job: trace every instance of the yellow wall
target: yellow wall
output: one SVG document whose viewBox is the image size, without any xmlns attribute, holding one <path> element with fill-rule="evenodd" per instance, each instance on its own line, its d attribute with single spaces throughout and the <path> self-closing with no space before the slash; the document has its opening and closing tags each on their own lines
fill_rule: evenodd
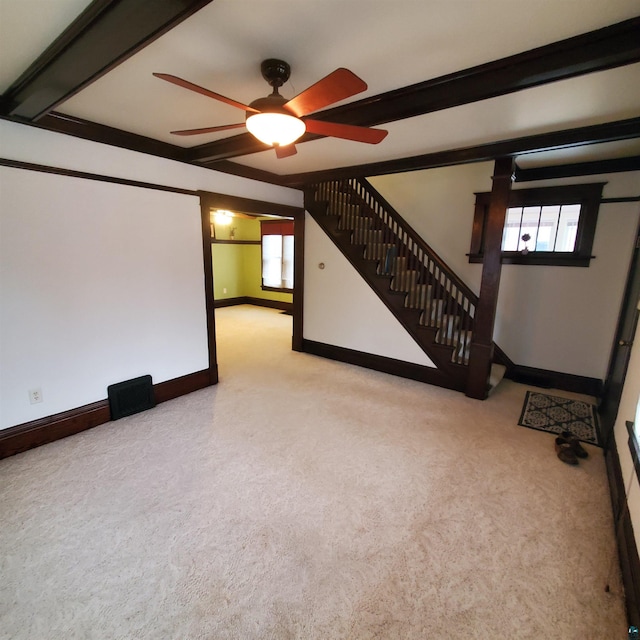
<svg viewBox="0 0 640 640">
<path fill-rule="evenodd" d="M 213 243 L 212 249 L 214 284 L 214 300 L 221 300 L 247 296 L 261 299 L 288 302 L 292 302 L 294 296 L 289 293 L 263 291 L 261 287 L 261 248 L 259 244 L 221 244 Z M 225 226 L 215 224 L 215 231 L 216 239 L 225 240 L 230 238 L 231 230 L 235 228 L 235 240 L 251 240 L 260 241 L 260 223 L 258 219 L 252 220 L 235 218 L 231 225 Z"/>
</svg>

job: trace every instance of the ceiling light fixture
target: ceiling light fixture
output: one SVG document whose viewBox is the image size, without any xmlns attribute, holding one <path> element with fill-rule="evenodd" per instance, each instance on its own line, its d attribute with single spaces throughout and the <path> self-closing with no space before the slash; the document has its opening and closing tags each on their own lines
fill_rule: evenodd
<svg viewBox="0 0 640 640">
<path fill-rule="evenodd" d="M 233 215 L 232 212 L 224 210 L 217 210 L 215 213 L 215 223 L 222 225 L 231 225 Z"/>
<path fill-rule="evenodd" d="M 286 146 L 293 143 L 305 133 L 306 127 L 303 121 L 292 115 L 282 112 L 268 112 L 249 115 L 246 120 L 246 126 L 250 133 L 263 143 L 274 146 Z"/>
<path fill-rule="evenodd" d="M 288 101 L 278 93 L 278 87 L 276 83 L 273 93 L 266 97 L 255 100 L 249 106 L 256 111 L 246 111 L 246 127 L 256 138 L 267 145 L 278 146 L 286 146 L 292 144 L 306 132 L 306 124 L 291 112 L 285 105 Z"/>
</svg>

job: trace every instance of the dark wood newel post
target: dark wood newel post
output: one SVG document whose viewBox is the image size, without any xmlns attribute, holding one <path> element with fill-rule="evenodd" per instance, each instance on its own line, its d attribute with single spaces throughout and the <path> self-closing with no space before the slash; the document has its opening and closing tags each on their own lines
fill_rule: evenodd
<svg viewBox="0 0 640 640">
<path fill-rule="evenodd" d="M 488 384 L 493 356 L 493 333 L 501 272 L 501 245 L 504 226 L 514 172 L 514 160 L 511 156 L 497 159 L 495 163 L 490 203 L 485 225 L 482 277 L 478 304 L 476 309 L 474 333 L 470 349 L 470 360 L 466 396 L 478 399 L 486 399 L 488 391 Z"/>
</svg>

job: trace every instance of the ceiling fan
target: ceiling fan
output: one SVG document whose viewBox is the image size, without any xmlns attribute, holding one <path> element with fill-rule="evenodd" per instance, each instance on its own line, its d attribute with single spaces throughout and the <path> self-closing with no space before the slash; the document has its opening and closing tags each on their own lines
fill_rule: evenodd
<svg viewBox="0 0 640 640">
<path fill-rule="evenodd" d="M 246 114 L 245 122 L 241 123 L 176 131 L 170 132 L 175 135 L 188 136 L 217 132 L 245 127 L 259 140 L 274 147 L 278 159 L 296 154 L 294 142 L 306 132 L 372 144 L 380 143 L 388 133 L 384 130 L 312 119 L 306 116 L 322 108 L 366 90 L 366 83 L 346 68 L 339 68 L 323 78 L 290 100 L 280 95 L 278 90 L 290 77 L 290 65 L 282 60 L 268 59 L 261 63 L 261 75 L 274 90 L 269 96 L 255 100 L 247 105 L 170 74 L 158 73 L 152 74 L 166 81 L 243 110 Z"/>
</svg>

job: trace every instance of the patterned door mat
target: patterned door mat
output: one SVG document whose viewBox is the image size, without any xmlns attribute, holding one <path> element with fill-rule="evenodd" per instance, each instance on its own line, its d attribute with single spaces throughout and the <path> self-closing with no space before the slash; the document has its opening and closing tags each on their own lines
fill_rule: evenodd
<svg viewBox="0 0 640 640">
<path fill-rule="evenodd" d="M 597 413 L 595 405 L 585 402 L 527 390 L 522 411 L 518 425 L 557 434 L 563 431 L 570 431 L 582 441 L 588 443 L 601 446 Z"/>
</svg>

